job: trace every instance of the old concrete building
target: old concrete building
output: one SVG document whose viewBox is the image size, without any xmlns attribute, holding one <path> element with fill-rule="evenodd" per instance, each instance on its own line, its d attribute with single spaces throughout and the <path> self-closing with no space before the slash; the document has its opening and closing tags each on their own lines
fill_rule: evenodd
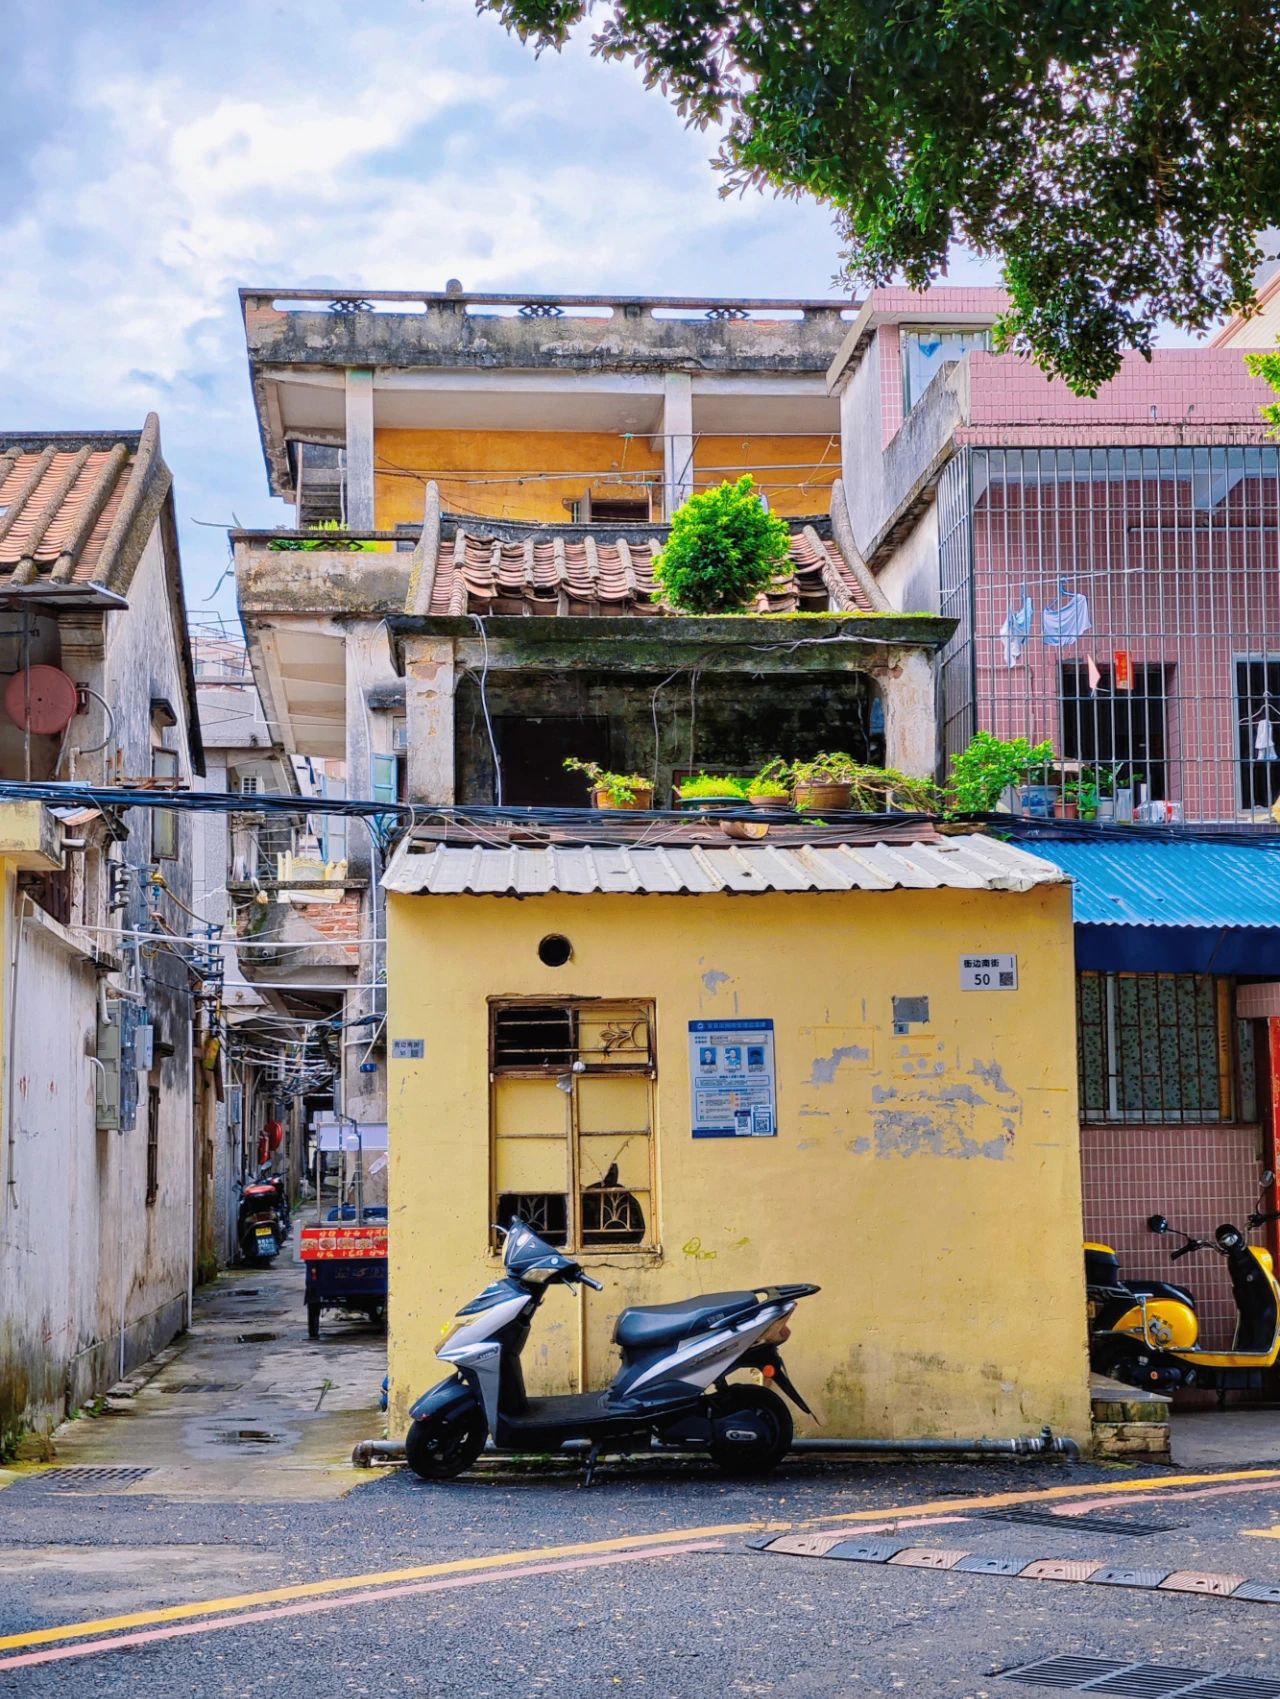
<svg viewBox="0 0 1280 1699">
<path fill-rule="evenodd" d="M 32 802 L 0 803 L 0 925 L 3 931 L 3 1138 L 0 1142 L 0 1447 L 63 1418 L 167 1341 L 188 1317 L 195 1262 L 192 1201 L 195 1158 L 193 1099 L 209 1090 L 201 1045 L 207 1011 L 187 947 L 167 940 L 185 935 L 192 894 L 190 820 L 164 810 L 51 810 Z M 0 639 L 5 657 L 0 772 L 4 778 L 186 788 L 202 768 L 193 671 L 186 630 L 170 476 L 153 414 L 139 433 L 41 434 L 0 439 Z"/>
<path fill-rule="evenodd" d="M 748 772 L 778 753 L 800 758 L 836 747 L 922 775 L 934 767 L 932 654 L 952 629 L 941 620 L 894 618 L 852 541 L 837 478 L 839 409 L 825 378 L 852 315 L 841 303 L 480 296 L 446 293 L 359 299 L 290 291 L 242 291 L 249 359 L 271 489 L 296 504 L 301 522 L 343 521 L 344 534 L 234 533 L 239 602 L 264 709 L 291 753 L 344 761 L 351 794 L 426 804 L 583 805 L 587 792 L 562 766 L 566 755 L 652 776 L 663 807 L 681 775 L 704 768 Z M 749 471 L 792 530 L 791 569 L 750 616 L 718 621 L 675 619 L 657 595 L 652 566 L 670 514 L 691 491 Z M 356 1016 L 384 1014 L 385 940 L 376 883 L 382 867 L 375 838 L 354 823 L 347 842 L 346 888 L 360 899 L 346 1008 Z M 384 1120 L 385 1070 L 347 1078 L 350 1112 Z M 815 627 L 803 615 L 841 615 Z"/>
</svg>

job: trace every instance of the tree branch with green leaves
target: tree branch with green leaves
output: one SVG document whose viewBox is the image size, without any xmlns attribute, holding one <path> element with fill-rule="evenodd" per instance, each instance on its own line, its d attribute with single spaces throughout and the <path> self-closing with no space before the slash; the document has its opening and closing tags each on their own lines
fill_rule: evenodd
<svg viewBox="0 0 1280 1699">
<path fill-rule="evenodd" d="M 548 0 L 476 0 L 539 50 L 561 48 L 580 27 L 590 29 L 597 54 L 636 61 L 648 85 L 662 90 L 690 124 L 724 131 L 718 159 L 728 192 L 753 186 L 816 196 L 834 209 L 850 286 L 881 286 L 900 278 L 920 290 L 942 277 L 953 242 L 1000 259 L 1010 302 L 998 328 L 998 345 L 1027 355 L 1086 395 L 1115 374 L 1126 350 L 1148 354 L 1161 321 L 1197 331 L 1250 300 L 1257 234 L 1280 217 L 1280 0 L 1230 4 L 1215 0 L 1050 0 L 1031 8 L 996 0 Z"/>
</svg>

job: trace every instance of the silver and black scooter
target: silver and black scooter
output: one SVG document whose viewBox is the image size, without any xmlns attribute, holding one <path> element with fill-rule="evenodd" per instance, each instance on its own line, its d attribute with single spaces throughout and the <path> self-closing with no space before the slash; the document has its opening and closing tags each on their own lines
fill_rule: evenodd
<svg viewBox="0 0 1280 1699">
<path fill-rule="evenodd" d="M 789 1337 L 788 1321 L 799 1299 L 819 1291 L 815 1285 L 797 1284 L 695 1297 L 667 1305 L 635 1307 L 622 1311 L 613 1330 L 623 1364 L 605 1391 L 531 1399 L 525 1391 L 520 1359 L 535 1314 L 549 1285 L 602 1287 L 575 1262 L 549 1245 L 517 1218 L 506 1233 L 503 1276 L 461 1310 L 436 1355 L 457 1371 L 415 1402 L 405 1447 L 408 1464 L 426 1481 L 454 1477 L 475 1463 L 490 1435 L 501 1452 L 550 1452 L 572 1443 L 588 1448 L 586 1482 L 589 1486 L 599 1449 L 639 1450 L 654 1445 L 704 1451 L 727 1473 L 758 1476 L 771 1471 L 792 1446 L 793 1426 L 788 1408 L 771 1388 L 775 1384 L 806 1414 L 812 1413 L 788 1378 L 777 1347 Z M 728 1381 L 731 1372 L 756 1368 L 769 1384 Z"/>
</svg>

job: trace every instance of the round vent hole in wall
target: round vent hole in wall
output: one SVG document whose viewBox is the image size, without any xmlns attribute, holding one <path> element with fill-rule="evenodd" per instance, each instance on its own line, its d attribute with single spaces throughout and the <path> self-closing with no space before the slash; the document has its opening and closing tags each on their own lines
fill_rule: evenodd
<svg viewBox="0 0 1280 1699">
<path fill-rule="evenodd" d="M 567 937 L 557 934 L 551 934 L 542 938 L 538 946 L 538 955 L 541 962 L 545 965 L 552 968 L 563 966 L 571 959 L 573 952 L 571 942 Z"/>
</svg>

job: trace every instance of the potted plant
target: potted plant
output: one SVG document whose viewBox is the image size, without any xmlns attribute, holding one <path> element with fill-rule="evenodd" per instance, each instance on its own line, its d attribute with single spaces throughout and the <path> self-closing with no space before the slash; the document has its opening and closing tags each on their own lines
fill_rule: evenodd
<svg viewBox="0 0 1280 1699">
<path fill-rule="evenodd" d="M 680 781 L 679 796 L 682 805 L 698 808 L 723 808 L 743 805 L 747 799 L 747 786 L 743 780 L 733 775 L 711 775 L 703 772 Z"/>
<path fill-rule="evenodd" d="M 1098 817 L 1100 798 L 1099 788 L 1093 780 L 1082 775 L 1065 783 L 1063 788 L 1064 804 L 1074 803 L 1078 818 L 1084 821 L 1094 822 Z"/>
<path fill-rule="evenodd" d="M 668 541 L 654 561 L 654 574 L 668 604 L 681 612 L 695 614 L 740 613 L 787 570 L 791 540 L 787 523 L 765 509 L 750 473 L 741 478 L 694 494 L 673 514 Z"/>
<path fill-rule="evenodd" d="M 653 807 L 653 784 L 646 778 L 636 774 L 627 775 L 608 772 L 595 762 L 584 762 L 571 756 L 562 763 L 566 769 L 581 773 L 586 779 L 591 789 L 593 807 L 606 810 L 647 811 Z"/>
<path fill-rule="evenodd" d="M 757 808 L 775 810 L 788 809 L 791 801 L 789 768 L 781 758 L 776 758 L 764 766 L 747 784 L 747 797 L 750 803 Z"/>
<path fill-rule="evenodd" d="M 1052 746 L 1048 739 L 1034 746 L 1024 737 L 1003 739 L 990 732 L 977 732 L 965 750 L 953 756 L 948 790 L 952 811 L 958 813 L 990 813 L 995 811 L 1007 791 L 1012 789 L 1020 794 L 1024 812 L 1048 814 L 1052 804 L 1052 787 L 1028 785 L 1032 775 L 1052 760 Z M 1048 798 L 1028 795 L 1034 791 L 1049 792 Z"/>
<path fill-rule="evenodd" d="M 862 766 L 843 752 L 822 752 L 810 761 L 794 763 L 792 769 L 794 807 L 799 811 L 822 810 L 845 810 L 851 806 L 854 779 Z"/>
</svg>

